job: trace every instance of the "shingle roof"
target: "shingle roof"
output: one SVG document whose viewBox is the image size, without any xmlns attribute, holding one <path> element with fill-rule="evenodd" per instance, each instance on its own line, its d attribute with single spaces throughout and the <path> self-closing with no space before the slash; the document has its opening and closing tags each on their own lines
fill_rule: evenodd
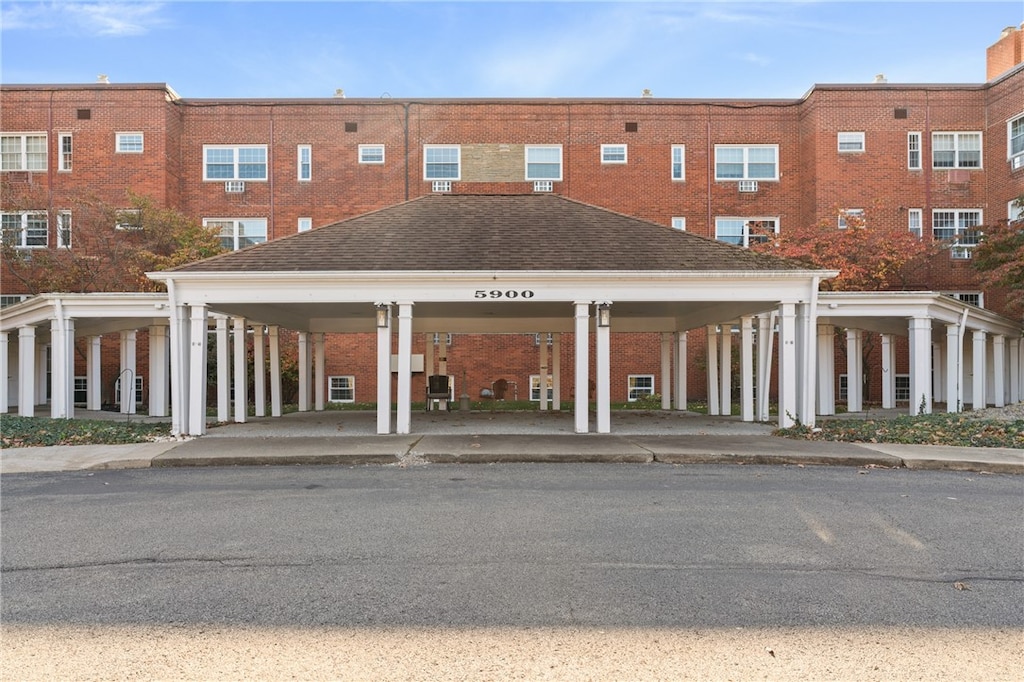
<svg viewBox="0 0 1024 682">
<path fill-rule="evenodd" d="M 766 255 L 554 195 L 546 194 L 510 195 L 437 195 L 429 195 L 302 233 L 176 268 L 181 272 L 498 271 L 769 271 L 809 269 L 802 263 Z"/>
</svg>

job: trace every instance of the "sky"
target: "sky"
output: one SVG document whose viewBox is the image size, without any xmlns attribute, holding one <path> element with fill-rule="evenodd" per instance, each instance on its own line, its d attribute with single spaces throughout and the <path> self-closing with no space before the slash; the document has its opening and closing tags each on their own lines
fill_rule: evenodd
<svg viewBox="0 0 1024 682">
<path fill-rule="evenodd" d="M 0 83 L 92 83 L 103 73 L 114 83 L 167 83 L 185 98 L 331 97 L 339 87 L 350 98 L 556 97 L 613 98 L 639 96 L 645 88 L 663 98 L 796 98 L 818 83 L 866 83 L 883 73 L 890 83 L 984 83 L 986 51 L 1006 26 L 1020 26 L 1024 18 L 1024 0 L 975 1 L 845 2 L 836 0 L 603 2 L 392 2 L 179 1 L 51 0 L 45 2 L 1 0 L 0 13 Z"/>
</svg>

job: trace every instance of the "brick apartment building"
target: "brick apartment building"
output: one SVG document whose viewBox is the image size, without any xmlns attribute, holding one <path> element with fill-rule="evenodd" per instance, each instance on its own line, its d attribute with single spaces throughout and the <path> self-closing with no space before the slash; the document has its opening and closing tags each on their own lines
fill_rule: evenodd
<svg viewBox="0 0 1024 682">
<path fill-rule="evenodd" d="M 163 84 L 2 85 L 2 179 L 8 196 L 35 196 L 40 203 L 28 210 L 3 208 L 4 239 L 15 239 L 25 249 L 60 247 L 74 230 L 73 199 L 88 195 L 117 206 L 130 190 L 218 228 L 227 247 L 236 249 L 310 230 L 431 194 L 502 195 L 550 193 L 679 230 L 743 246 L 761 237 L 752 229 L 785 232 L 788 226 L 834 221 L 840 230 L 844 216 L 863 212 L 871 229 L 916 232 L 926 239 L 949 239 L 951 244 L 914 289 L 944 292 L 1000 313 L 1005 302 L 1001 291 L 981 291 L 970 261 L 974 227 L 1020 217 L 1012 202 L 1024 192 L 1024 31 L 1009 27 L 989 50 L 986 82 L 974 84 L 891 84 L 881 77 L 868 84 L 817 84 L 799 99 L 719 100 L 662 99 L 646 95 L 633 99 L 345 99 L 189 99 Z M 538 334 L 457 335 L 450 339 L 441 334 L 414 340 L 414 351 L 450 359 L 447 370 L 474 399 L 497 378 L 509 379 L 519 398 L 539 397 Z M 375 396 L 373 335 L 329 337 L 325 374 L 331 399 L 371 403 Z M 621 401 L 660 391 L 658 338 L 621 333 L 612 341 L 612 400 Z M 25 292 L 5 268 L 1 285 L 4 305 L 21 299 Z M 706 376 L 698 363 L 690 363 L 690 396 L 704 395 Z M 119 369 L 114 365 L 104 372 L 104 403 Z M 703 338 L 690 342 L 690 351 L 700 358 Z M 872 384 L 866 397 L 878 400 L 882 388 Z"/>
</svg>

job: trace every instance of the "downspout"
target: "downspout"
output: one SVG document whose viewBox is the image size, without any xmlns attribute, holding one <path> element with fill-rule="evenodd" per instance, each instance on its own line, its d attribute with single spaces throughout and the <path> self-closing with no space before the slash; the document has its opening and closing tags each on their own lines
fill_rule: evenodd
<svg viewBox="0 0 1024 682">
<path fill-rule="evenodd" d="M 706 203 L 706 233 L 713 238 L 716 238 L 716 233 L 713 229 L 712 220 L 712 197 L 714 165 L 712 142 L 711 141 L 711 121 L 709 105 L 705 105 L 706 113 L 706 141 L 707 167 L 706 176 L 707 180 Z"/>
<path fill-rule="evenodd" d="M 406 101 L 403 105 L 404 111 L 404 166 L 405 164 L 404 175 L 405 188 L 404 197 L 405 201 L 409 200 L 410 185 L 409 172 L 409 119 L 411 102 Z"/>
<path fill-rule="evenodd" d="M 51 163 L 49 156 L 50 140 L 52 140 L 54 135 L 53 124 L 53 102 L 54 92 L 51 88 L 49 96 L 47 131 L 47 219 L 48 233 L 47 237 L 49 240 L 49 225 L 54 210 L 53 206 L 54 186 L 54 173 L 53 168 L 55 164 Z M 60 143 L 58 138 L 57 151 L 59 160 L 61 152 Z M 57 229 L 59 237 L 59 226 Z"/>
<path fill-rule="evenodd" d="M 273 162 L 275 142 L 274 137 L 274 107 L 270 107 L 270 143 L 268 151 L 268 172 L 270 196 L 270 224 L 267 237 L 268 241 L 273 238 L 277 238 L 276 229 L 275 203 L 274 178 L 274 166 Z"/>
</svg>

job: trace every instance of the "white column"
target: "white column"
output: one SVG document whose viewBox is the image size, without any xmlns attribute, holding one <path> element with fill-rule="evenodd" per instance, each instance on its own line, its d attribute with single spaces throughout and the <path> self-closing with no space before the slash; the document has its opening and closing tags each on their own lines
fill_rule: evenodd
<svg viewBox="0 0 1024 682">
<path fill-rule="evenodd" d="M 1005 336 L 1001 335 L 993 335 L 993 381 L 994 407 L 1004 407 L 1006 403 L 1006 353 Z"/>
<path fill-rule="evenodd" d="M 847 329 L 847 406 L 849 412 L 863 412 L 863 361 L 862 357 L 863 341 L 863 331 L 856 329 Z"/>
<path fill-rule="evenodd" d="M 818 386 L 817 399 L 817 414 L 826 416 L 835 414 L 835 340 L 834 325 L 830 324 L 817 324 L 817 382 Z"/>
<path fill-rule="evenodd" d="M 1020 342 L 1020 338 L 1012 338 L 1008 340 L 1009 364 L 1009 401 L 1011 405 L 1021 401 L 1020 370 L 1021 372 Z M 4 406 L 0 403 L 0 407 Z"/>
<path fill-rule="evenodd" d="M 171 392 L 171 431 L 174 436 L 189 434 L 190 362 L 191 326 L 188 307 L 177 303 L 174 294 L 174 281 L 169 281 L 168 286 L 171 303 L 170 310 L 170 352 L 171 374 L 170 386 Z M 97 367 L 99 363 L 99 353 L 96 357 Z"/>
<path fill-rule="evenodd" d="M 18 408 L 18 416 L 33 417 L 35 404 L 36 362 L 36 329 L 32 326 L 19 327 L 19 375 L 18 387 L 19 391 Z"/>
<path fill-rule="evenodd" d="M 377 433 L 382 435 L 391 433 L 391 377 L 390 364 L 392 339 L 391 334 L 391 306 L 387 304 L 386 324 L 377 328 Z"/>
<path fill-rule="evenodd" d="M 778 423 L 780 428 L 786 428 L 794 425 L 797 411 L 797 366 L 796 344 L 795 303 L 782 303 L 779 307 L 779 394 Z"/>
<path fill-rule="evenodd" d="M 233 331 L 232 335 L 233 345 L 234 413 L 234 423 L 243 423 L 247 422 L 248 400 L 248 384 L 246 330 L 245 318 L 235 317 L 233 321 Z"/>
<path fill-rule="evenodd" d="M 326 357 L 325 348 L 325 333 L 314 333 L 315 380 L 315 386 L 314 391 L 316 411 L 323 411 L 325 407 L 326 375 L 325 370 L 325 361 Z"/>
<path fill-rule="evenodd" d="M 672 334 L 669 332 L 662 332 L 661 336 L 660 359 L 660 383 L 661 405 L 661 410 L 670 410 L 672 407 L 672 363 L 673 351 Z"/>
<path fill-rule="evenodd" d="M 731 351 L 732 345 L 731 324 L 721 324 L 720 341 L 719 345 L 720 399 L 721 405 L 720 414 L 726 416 L 731 415 L 732 401 L 731 384 Z"/>
<path fill-rule="evenodd" d="M 945 397 L 945 388 L 946 384 L 944 376 L 946 365 L 945 354 L 946 350 L 945 339 L 940 342 L 932 342 L 932 393 L 933 401 L 937 403 L 942 402 L 946 402 Z"/>
<path fill-rule="evenodd" d="M 556 332 L 552 334 L 552 411 L 560 411 L 561 407 L 561 366 L 560 333 Z"/>
<path fill-rule="evenodd" d="M 758 316 L 758 332 L 757 336 L 758 352 L 757 407 L 756 411 L 758 421 L 767 422 L 770 418 L 770 390 L 774 337 L 773 314 L 767 313 Z"/>
<path fill-rule="evenodd" d="M 67 346 L 62 313 L 58 306 L 57 314 L 51 321 L 51 351 L 50 384 L 51 388 L 50 403 L 50 416 L 54 419 L 68 418 L 66 397 L 68 382 L 68 376 L 66 352 Z"/>
<path fill-rule="evenodd" d="M 595 357 L 596 383 L 596 419 L 597 433 L 610 433 L 610 327 L 597 326 L 596 330 Z"/>
<path fill-rule="evenodd" d="M 9 410 L 9 357 L 8 355 L 9 351 L 8 332 L 4 331 L 0 331 L 0 414 L 7 414 Z"/>
<path fill-rule="evenodd" d="M 228 337 L 228 317 L 215 315 L 217 364 L 217 422 L 226 423 L 230 416 L 230 354 Z"/>
<path fill-rule="evenodd" d="M 538 345 L 539 349 L 539 411 L 548 411 L 547 379 L 549 374 L 548 361 L 548 355 L 547 334 L 541 331 L 538 335 L 539 341 Z"/>
<path fill-rule="evenodd" d="M 298 412 L 308 412 L 310 408 L 311 359 L 310 354 L 309 332 L 298 332 L 297 362 L 298 366 Z"/>
<path fill-rule="evenodd" d="M 932 413 L 931 342 L 931 318 L 911 318 L 909 325 L 910 367 L 910 415 L 927 414 Z"/>
<path fill-rule="evenodd" d="M 687 332 L 676 332 L 676 341 L 674 353 L 676 376 L 674 401 L 676 410 L 685 411 L 687 408 L 687 366 L 688 362 L 687 353 Z"/>
<path fill-rule="evenodd" d="M 47 355 L 48 349 L 46 345 L 39 345 L 36 349 L 36 358 L 34 366 L 36 371 L 34 403 L 37 406 L 46 404 L 47 400 L 46 394 L 47 388 Z"/>
<path fill-rule="evenodd" d="M 268 340 L 270 359 L 270 376 L 271 410 L 271 417 L 281 417 L 283 412 L 280 342 L 279 326 L 271 325 L 268 329 Z"/>
<path fill-rule="evenodd" d="M 136 355 L 137 334 L 135 330 L 120 331 L 120 362 L 119 375 L 121 399 L 120 407 L 122 414 L 132 414 L 136 413 L 135 388 L 137 372 Z"/>
<path fill-rule="evenodd" d="M 740 412 L 742 420 L 746 422 L 754 421 L 754 377 L 753 318 L 749 316 L 743 316 L 740 321 L 740 388 L 741 392 L 740 405 Z"/>
<path fill-rule="evenodd" d="M 574 421 L 576 433 L 587 433 L 589 429 L 589 324 L 590 320 L 589 307 L 589 302 L 574 301 L 575 311 L 575 387 Z"/>
<path fill-rule="evenodd" d="M 707 325 L 707 344 L 706 350 L 707 380 L 707 403 L 708 415 L 715 416 L 720 414 L 719 381 L 718 358 L 718 333 L 716 325 Z"/>
<path fill-rule="evenodd" d="M 411 352 L 412 348 L 413 304 L 409 302 L 400 302 L 398 320 L 398 362 L 396 430 L 397 434 L 409 434 L 411 427 Z"/>
<path fill-rule="evenodd" d="M 973 372 L 972 395 L 972 408 L 976 410 L 986 408 L 986 349 L 987 333 L 981 330 L 974 330 L 973 335 Z"/>
<path fill-rule="evenodd" d="M 887 409 L 895 408 L 895 376 L 896 368 L 895 345 L 895 337 L 891 334 L 881 334 L 881 357 L 882 373 L 881 377 L 882 385 L 882 408 Z"/>
<path fill-rule="evenodd" d="M 203 304 L 190 304 L 190 330 L 189 367 L 188 431 L 190 435 L 202 435 L 206 433 L 207 357 L 207 307 Z"/>
<path fill-rule="evenodd" d="M 68 317 L 65 321 L 65 334 L 64 341 L 65 347 L 64 354 L 67 370 L 64 398 L 65 402 L 65 408 L 64 412 L 67 418 L 71 419 L 75 417 L 74 385 L 75 373 L 75 320 Z"/>
<path fill-rule="evenodd" d="M 149 388 L 149 403 L 148 407 L 149 415 L 163 417 L 168 415 L 168 327 L 164 325 L 151 325 L 148 330 L 149 342 L 149 368 L 148 372 Z"/>
<path fill-rule="evenodd" d="M 961 411 L 963 407 L 963 364 L 962 360 L 963 350 L 960 346 L 960 329 L 958 324 L 946 324 L 946 346 L 946 370 L 945 374 L 946 386 L 945 394 L 948 414 Z"/>
<path fill-rule="evenodd" d="M 254 359 L 254 389 L 255 417 L 264 417 L 266 413 L 266 329 L 264 325 L 259 324 L 254 327 L 253 339 Z"/>
</svg>

